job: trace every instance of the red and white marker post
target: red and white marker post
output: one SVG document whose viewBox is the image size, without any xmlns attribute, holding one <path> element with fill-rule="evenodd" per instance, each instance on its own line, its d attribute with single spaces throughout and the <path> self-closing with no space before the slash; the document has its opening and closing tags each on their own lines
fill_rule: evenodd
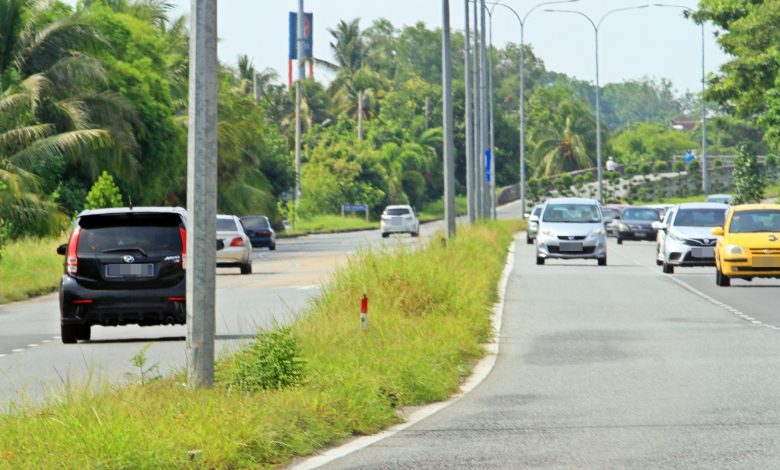
<svg viewBox="0 0 780 470">
<path fill-rule="evenodd" d="M 360 313 L 360 322 L 362 330 L 367 330 L 368 326 L 368 297 L 364 294 L 361 300 Z"/>
</svg>

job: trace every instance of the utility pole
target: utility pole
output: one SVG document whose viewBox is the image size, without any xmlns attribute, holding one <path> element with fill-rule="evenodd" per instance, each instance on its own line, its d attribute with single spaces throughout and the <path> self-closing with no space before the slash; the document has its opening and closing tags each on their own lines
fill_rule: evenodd
<svg viewBox="0 0 780 470">
<path fill-rule="evenodd" d="M 465 39 L 464 43 L 465 51 L 465 104 L 464 108 L 465 116 L 465 136 L 467 195 L 468 217 L 469 222 L 473 224 L 476 219 L 475 209 L 474 166 L 474 146 L 473 142 L 474 122 L 472 95 L 471 56 L 469 6 L 469 0 L 464 0 L 465 10 Z"/>
<path fill-rule="evenodd" d="M 490 162 L 489 168 L 490 176 L 489 189 L 490 193 L 489 195 L 490 217 L 495 220 L 497 217 L 496 185 L 495 164 L 494 117 L 493 65 L 492 56 L 493 45 L 492 34 L 493 30 L 492 23 L 492 10 L 484 10 L 490 14 L 489 40 L 488 55 L 488 79 L 489 93 L 488 97 L 489 115 L 489 140 Z"/>
<path fill-rule="evenodd" d="M 448 240 L 455 236 L 456 228 L 455 212 L 454 163 L 453 111 L 452 100 L 452 78 L 449 0 L 442 0 L 443 23 L 442 36 L 442 83 L 443 97 L 444 159 L 444 194 L 446 229 L 446 236 Z"/>
<path fill-rule="evenodd" d="M 487 218 L 490 213 L 489 195 L 490 185 L 488 179 L 489 168 L 487 164 L 487 153 L 489 150 L 489 124 L 487 90 L 488 85 L 487 72 L 486 19 L 486 9 L 485 0 L 480 0 L 480 40 L 480 45 L 481 49 L 480 58 L 481 75 L 480 79 L 481 91 L 480 99 L 481 103 L 481 119 L 482 123 L 481 128 L 481 152 L 483 156 L 482 171 L 483 180 L 482 185 L 483 189 L 482 196 L 483 217 Z"/>
<path fill-rule="evenodd" d="M 297 61 L 299 69 L 298 76 L 296 83 L 295 132 L 295 177 L 294 200 L 294 207 L 293 228 L 297 227 L 301 189 L 301 139 L 302 135 L 301 110 L 302 93 L 301 86 L 301 82 L 305 77 L 304 49 L 305 45 L 304 30 L 304 4 L 303 0 L 298 0 L 298 7 L 296 35 L 297 43 Z"/>
<path fill-rule="evenodd" d="M 483 173 L 484 168 L 483 159 L 484 155 L 481 147 L 481 137 L 482 119 L 480 93 L 480 87 L 481 75 L 480 71 L 481 65 L 479 22 L 478 0 L 474 0 L 473 8 L 474 42 L 474 78 L 473 82 L 474 88 L 474 162 L 475 170 L 474 174 L 475 202 L 477 219 L 481 219 L 484 217 L 483 206 L 483 199 L 482 195 L 484 178 Z"/>
<path fill-rule="evenodd" d="M 253 92 L 254 102 L 257 107 L 259 105 L 260 95 L 259 82 L 257 73 L 254 71 L 252 72 L 253 76 Z"/>
<path fill-rule="evenodd" d="M 217 0 L 191 0 L 191 14 L 189 70 L 189 109 L 187 177 L 187 212 L 188 216 L 185 252 L 187 328 L 187 381 L 191 387 L 210 387 L 214 383 L 215 295 L 217 184 L 217 54 Z"/>
</svg>

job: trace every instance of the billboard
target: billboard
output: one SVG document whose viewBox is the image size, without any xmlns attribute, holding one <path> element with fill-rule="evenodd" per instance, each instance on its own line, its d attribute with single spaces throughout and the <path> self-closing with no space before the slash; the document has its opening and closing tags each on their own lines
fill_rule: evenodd
<svg viewBox="0 0 780 470">
<path fill-rule="evenodd" d="M 313 13 L 304 13 L 303 24 L 303 30 L 304 44 L 303 57 L 308 58 L 313 57 Z M 297 12 L 289 12 L 289 53 L 288 60 L 297 60 Z"/>
</svg>

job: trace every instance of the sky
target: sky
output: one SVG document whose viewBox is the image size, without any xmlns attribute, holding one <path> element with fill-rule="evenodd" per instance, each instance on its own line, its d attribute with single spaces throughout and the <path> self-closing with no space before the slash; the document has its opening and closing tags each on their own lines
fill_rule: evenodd
<svg viewBox="0 0 780 470">
<path fill-rule="evenodd" d="M 701 90 L 701 59 L 702 49 L 701 26 L 683 17 L 683 9 L 652 7 L 616 12 L 604 20 L 599 29 L 599 72 L 601 85 L 646 77 L 670 79 L 677 92 Z M 537 8 L 525 21 L 525 41 L 543 61 L 547 69 L 595 83 L 595 38 L 593 26 L 583 17 L 573 14 L 545 12 L 545 7 L 577 10 L 591 17 L 595 23 L 607 12 L 613 9 L 645 4 L 640 0 L 580 0 L 576 2 Z M 297 0 L 218 0 L 219 58 L 226 64 L 235 65 L 238 54 L 248 54 L 259 71 L 268 67 L 276 69 L 284 81 L 287 75 L 287 30 L 288 12 L 297 10 Z M 329 28 L 334 28 L 340 19 L 360 18 L 362 27 L 368 27 L 376 18 L 385 17 L 397 26 L 408 25 L 421 21 L 432 27 L 440 27 L 442 19 L 441 0 L 304 0 L 304 10 L 314 14 L 314 49 L 316 57 L 331 60 Z M 498 6 L 493 13 L 493 43 L 499 47 L 510 41 L 519 42 L 520 31 L 519 22 L 507 9 Z M 708 74 L 714 72 L 729 59 L 716 44 L 713 25 L 705 25 L 705 69 Z M 464 0 L 450 0 L 452 29 L 462 30 L 464 26 Z M 522 16 L 541 1 L 502 0 Z M 188 14 L 191 0 L 171 0 L 176 6 L 175 14 Z M 671 0 L 675 4 L 695 8 L 697 0 Z"/>
</svg>

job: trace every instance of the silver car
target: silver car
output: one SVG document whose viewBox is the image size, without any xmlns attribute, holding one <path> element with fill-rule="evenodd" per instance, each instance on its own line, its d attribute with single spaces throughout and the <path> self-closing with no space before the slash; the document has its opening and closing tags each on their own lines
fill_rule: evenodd
<svg viewBox="0 0 780 470">
<path fill-rule="evenodd" d="M 217 215 L 217 243 L 222 242 L 222 248 L 217 250 L 216 257 L 218 267 L 239 267 L 241 274 L 252 274 L 252 250 L 251 241 L 244 231 L 243 227 L 238 217 L 233 215 Z"/>
<path fill-rule="evenodd" d="M 593 199 L 575 198 L 557 198 L 548 200 L 543 207 L 536 242 L 536 261 L 537 265 L 543 265 L 548 258 L 572 259 L 576 258 L 591 259 L 596 259 L 599 266 L 607 266 L 607 242 L 599 203 Z"/>
<path fill-rule="evenodd" d="M 667 219 L 666 223 L 657 223 L 653 225 L 660 231 L 664 233 L 662 243 L 659 244 L 659 251 L 657 261 L 662 265 L 664 273 L 673 274 L 676 267 L 691 266 L 715 266 L 714 251 L 717 239 L 712 233 L 713 228 L 723 226 L 728 205 L 720 203 L 708 203 L 686 203 L 678 205 Z"/>
<path fill-rule="evenodd" d="M 415 215 L 414 211 L 410 205 L 392 205 L 386 207 L 381 216 L 381 233 L 383 238 L 387 238 L 390 234 L 397 233 L 409 233 L 413 237 L 419 236 L 419 221 Z"/>
<path fill-rule="evenodd" d="M 532 210 L 528 219 L 527 232 L 527 244 L 533 244 L 538 232 L 540 217 L 542 211 L 543 205 L 539 204 L 534 206 Z"/>
</svg>

